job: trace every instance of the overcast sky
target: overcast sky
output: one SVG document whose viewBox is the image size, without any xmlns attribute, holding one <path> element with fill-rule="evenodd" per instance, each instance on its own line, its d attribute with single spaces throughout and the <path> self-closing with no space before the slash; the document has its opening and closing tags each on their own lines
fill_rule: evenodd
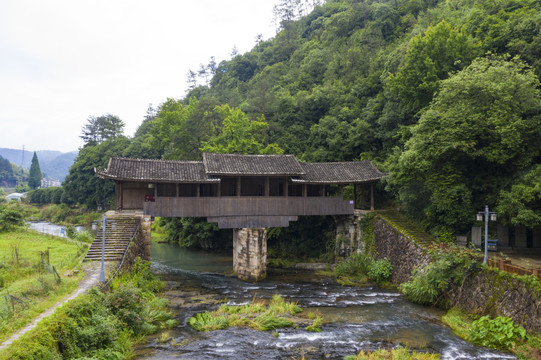
<svg viewBox="0 0 541 360">
<path fill-rule="evenodd" d="M 234 45 L 243 54 L 255 45 L 257 34 L 263 34 L 265 40 L 276 35 L 272 9 L 279 0 L 86 0 L 0 0 L 0 147 L 32 150 L 58 150 L 64 152 L 77 150 L 83 144 L 79 137 L 82 127 L 90 116 L 98 116 L 109 113 L 119 116 L 126 124 L 125 135 L 132 136 L 143 119 L 150 102 L 156 107 L 169 98 L 180 99 L 186 94 L 187 74 L 190 69 L 197 71 L 200 63 L 207 64 L 213 55 L 218 63 L 229 58 Z"/>
</svg>

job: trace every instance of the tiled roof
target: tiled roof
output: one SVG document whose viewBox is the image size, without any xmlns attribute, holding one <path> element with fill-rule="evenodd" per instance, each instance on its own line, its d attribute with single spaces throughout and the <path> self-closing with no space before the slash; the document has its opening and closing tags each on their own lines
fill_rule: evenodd
<svg viewBox="0 0 541 360">
<path fill-rule="evenodd" d="M 225 154 L 203 153 L 203 161 L 207 174 L 220 175 L 242 175 L 246 176 L 251 175 L 296 176 L 304 174 L 304 170 L 293 155 L 251 155 Z"/>
<path fill-rule="evenodd" d="M 101 178 L 121 180 L 161 182 L 219 182 L 220 180 L 215 177 L 207 177 L 204 166 L 202 162 L 190 161 L 157 160 L 149 159 L 135 159 L 114 157 L 110 159 L 107 169 L 102 171 L 96 170 L 97 176 Z"/>
<path fill-rule="evenodd" d="M 103 170 L 96 170 L 97 177 L 108 179 L 130 181 L 163 182 L 194 183 L 213 183 L 220 182 L 220 176 L 225 175 L 258 176 L 290 176 L 294 183 L 314 183 L 337 184 L 360 183 L 379 180 L 384 175 L 369 161 L 314 163 L 300 163 L 291 155 L 253 155 L 219 154 L 203 153 L 203 162 L 193 161 L 160 160 L 148 159 L 135 159 L 114 157 L 110 159 L 107 169 Z"/>
<path fill-rule="evenodd" d="M 313 163 L 300 163 L 306 173 L 303 175 L 296 177 L 292 177 L 292 182 L 303 183 L 333 183 L 337 184 L 360 183 L 379 180 L 383 175 L 370 161 L 366 160 L 365 161 L 343 162 Z"/>
</svg>

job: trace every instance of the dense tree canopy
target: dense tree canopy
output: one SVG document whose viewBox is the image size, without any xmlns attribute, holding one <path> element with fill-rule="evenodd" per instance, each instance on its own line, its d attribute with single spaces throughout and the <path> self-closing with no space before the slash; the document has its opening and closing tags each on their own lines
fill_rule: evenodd
<svg viewBox="0 0 541 360">
<path fill-rule="evenodd" d="M 519 172 L 531 166 L 532 162 L 540 156 L 541 144 L 538 140 L 541 135 L 541 96 L 538 79 L 529 67 L 516 58 L 509 60 L 499 57 L 477 58 L 471 65 L 441 83 L 441 91 L 421 117 L 419 123 L 411 128 L 411 137 L 405 145 L 405 150 L 389 165 L 392 170 L 391 181 L 403 201 L 417 203 L 426 216 L 434 222 L 455 228 L 467 223 L 473 214 L 485 204 L 494 205 L 500 190 L 505 189 Z M 418 193 L 425 194 L 424 203 L 419 203 Z"/>
</svg>

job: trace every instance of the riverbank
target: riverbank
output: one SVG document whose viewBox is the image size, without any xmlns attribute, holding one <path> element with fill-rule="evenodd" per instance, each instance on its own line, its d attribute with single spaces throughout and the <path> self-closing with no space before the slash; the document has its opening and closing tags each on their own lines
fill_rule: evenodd
<svg viewBox="0 0 541 360">
<path fill-rule="evenodd" d="M 65 304 L 52 315 L 42 321 L 33 329 L 16 341 L 0 355 L 0 359 L 24 359 L 37 358 L 41 359 L 80 358 L 129 358 L 133 356 L 132 346 L 144 336 L 154 332 L 161 328 L 169 328 L 177 325 L 167 311 L 167 301 L 154 295 L 163 288 L 163 284 L 150 272 L 148 262 L 137 261 L 132 272 L 112 281 L 111 291 L 104 293 L 93 289 Z"/>
<path fill-rule="evenodd" d="M 513 340 L 504 347 L 497 347 L 518 353 L 523 344 L 528 348 L 524 357 L 534 359 L 539 356 L 541 321 L 541 284 L 535 276 L 520 276 L 509 274 L 481 264 L 474 250 L 453 248 L 442 244 L 427 244 L 411 239 L 391 222 L 383 217 L 372 217 L 371 226 L 373 237 L 372 241 L 379 257 L 387 259 L 395 266 L 390 280 L 411 300 L 421 304 L 437 306 L 447 310 L 455 308 L 470 316 L 471 321 L 459 321 L 465 328 L 472 327 L 474 320 L 487 316 L 482 328 L 478 332 L 486 332 L 486 339 L 493 333 L 504 333 Z M 484 339 L 478 339 L 473 330 L 462 336 L 471 341 L 485 344 Z M 525 328 L 530 334 L 517 341 L 520 327 Z"/>
<path fill-rule="evenodd" d="M 64 239 L 53 238 L 30 231 L 20 229 L 9 232 L 0 233 L 0 300 L 0 341 L 4 341 L 12 334 L 23 327 L 32 319 L 39 315 L 59 300 L 74 290 L 83 276 L 80 267 L 81 261 L 84 256 L 86 248 L 82 248 L 77 244 Z"/>
</svg>

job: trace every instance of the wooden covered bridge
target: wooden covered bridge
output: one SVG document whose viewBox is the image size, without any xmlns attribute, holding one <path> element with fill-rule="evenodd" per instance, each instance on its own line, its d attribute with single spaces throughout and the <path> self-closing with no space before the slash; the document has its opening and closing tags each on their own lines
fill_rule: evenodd
<svg viewBox="0 0 541 360">
<path fill-rule="evenodd" d="M 219 228 L 234 228 L 234 268 L 240 279 L 255 281 L 264 278 L 266 271 L 266 227 L 286 227 L 299 216 L 312 215 L 352 215 L 356 206 L 360 206 L 356 190 L 362 187 L 370 193 L 370 208 L 374 209 L 374 185 L 384 175 L 369 161 L 318 163 L 299 162 L 293 155 L 247 155 L 203 153 L 203 161 L 188 161 L 111 158 L 106 169 L 95 171 L 98 178 L 115 180 L 116 211 L 121 212 L 128 210 L 137 210 L 148 216 L 173 217 L 206 217 L 207 221 L 217 223 Z M 343 200 L 343 186 L 354 184 L 354 200 Z"/>
</svg>

